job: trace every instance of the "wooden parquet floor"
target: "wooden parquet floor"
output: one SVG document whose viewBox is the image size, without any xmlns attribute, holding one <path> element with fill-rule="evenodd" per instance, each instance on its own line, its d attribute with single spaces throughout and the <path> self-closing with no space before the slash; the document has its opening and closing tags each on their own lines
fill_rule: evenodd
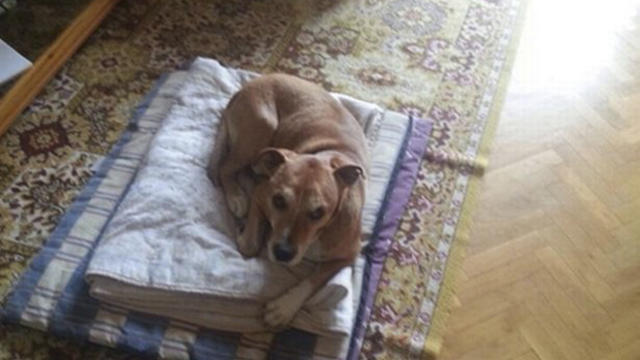
<svg viewBox="0 0 640 360">
<path fill-rule="evenodd" d="M 449 319 L 441 359 L 543 359 L 640 360 L 640 4 L 637 0 L 577 1 L 531 0 L 510 85 L 474 216 L 471 241 L 457 287 L 456 303 Z"/>
</svg>

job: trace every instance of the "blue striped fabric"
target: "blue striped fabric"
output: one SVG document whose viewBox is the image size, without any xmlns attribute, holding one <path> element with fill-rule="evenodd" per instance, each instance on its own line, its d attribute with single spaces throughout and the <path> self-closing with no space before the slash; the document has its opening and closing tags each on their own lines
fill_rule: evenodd
<svg viewBox="0 0 640 360">
<path fill-rule="evenodd" d="M 274 338 L 272 346 L 270 350 L 269 359 L 277 360 L 310 359 L 313 357 L 313 349 L 315 348 L 316 336 L 304 331 L 296 329 L 288 329 L 277 334 Z"/>
</svg>

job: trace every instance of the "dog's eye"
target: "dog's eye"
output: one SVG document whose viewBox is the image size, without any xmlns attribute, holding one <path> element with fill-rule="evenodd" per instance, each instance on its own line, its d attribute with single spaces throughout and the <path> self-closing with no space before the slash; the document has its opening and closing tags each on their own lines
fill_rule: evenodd
<svg viewBox="0 0 640 360">
<path fill-rule="evenodd" d="M 308 217 L 312 220 L 318 220 L 324 216 L 324 209 L 320 207 L 315 209 L 308 214 Z"/>
<path fill-rule="evenodd" d="M 277 194 L 273 196 L 272 201 L 274 207 L 279 210 L 284 210 L 286 207 L 286 201 L 282 194 Z"/>
</svg>

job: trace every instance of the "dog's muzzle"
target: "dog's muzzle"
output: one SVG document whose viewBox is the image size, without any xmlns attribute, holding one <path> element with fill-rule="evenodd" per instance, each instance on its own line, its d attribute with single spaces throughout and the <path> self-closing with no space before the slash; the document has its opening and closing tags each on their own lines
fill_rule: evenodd
<svg viewBox="0 0 640 360">
<path fill-rule="evenodd" d="M 296 253 L 296 249 L 291 246 L 287 241 L 282 243 L 278 243 L 273 246 L 272 252 L 275 259 L 280 262 L 286 262 L 284 263 L 291 261 L 295 257 Z"/>
</svg>

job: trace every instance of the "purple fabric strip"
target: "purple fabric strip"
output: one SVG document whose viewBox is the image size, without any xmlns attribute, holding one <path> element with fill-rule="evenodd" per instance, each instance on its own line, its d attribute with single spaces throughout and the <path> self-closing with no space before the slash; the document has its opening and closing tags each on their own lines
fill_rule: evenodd
<svg viewBox="0 0 640 360">
<path fill-rule="evenodd" d="M 426 120 L 414 118 L 410 127 L 402 159 L 397 165 L 389 197 L 385 201 L 383 212 L 378 215 L 379 221 L 366 253 L 367 261 L 365 265 L 360 303 L 356 316 L 355 324 L 352 333 L 347 359 L 352 360 L 357 359 L 361 348 L 364 335 L 368 325 L 374 299 L 382 270 L 391 244 L 410 197 L 431 132 L 432 124 Z"/>
</svg>

